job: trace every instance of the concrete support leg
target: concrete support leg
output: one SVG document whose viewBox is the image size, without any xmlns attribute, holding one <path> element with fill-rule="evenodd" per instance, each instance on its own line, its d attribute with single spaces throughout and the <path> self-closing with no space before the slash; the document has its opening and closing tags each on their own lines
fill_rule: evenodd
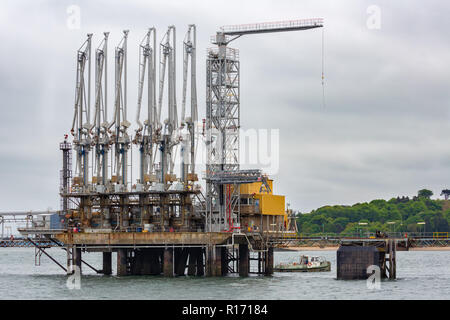
<svg viewBox="0 0 450 320">
<path fill-rule="evenodd" d="M 222 259 L 221 249 L 220 247 L 212 246 L 208 246 L 206 249 L 207 254 L 206 255 L 205 271 L 207 276 L 221 276 L 222 274 Z"/>
<path fill-rule="evenodd" d="M 81 248 L 74 248 L 73 251 L 73 261 L 74 267 L 77 267 L 79 271 L 79 272 L 81 276 L 81 269 L 82 259 Z"/>
<path fill-rule="evenodd" d="M 141 250 L 142 254 L 142 257 L 140 273 L 142 275 L 150 275 L 151 273 L 151 256 L 152 254 L 151 249 L 143 249 Z"/>
<path fill-rule="evenodd" d="M 222 249 L 224 248 L 214 246 L 212 249 L 213 256 L 212 263 L 212 275 L 215 276 L 222 276 Z"/>
<path fill-rule="evenodd" d="M 165 255 L 164 251 L 166 250 L 162 249 L 158 249 L 161 251 L 159 251 L 159 255 L 160 267 L 161 273 L 163 273 L 164 267 L 164 253 Z"/>
<path fill-rule="evenodd" d="M 123 276 L 128 275 L 127 268 L 127 249 L 118 249 L 117 254 L 117 275 L 119 276 Z"/>
<path fill-rule="evenodd" d="M 185 271 L 187 263 L 187 261 L 189 253 L 189 249 L 185 248 L 184 249 L 180 249 L 179 253 L 176 257 L 175 261 L 176 265 L 176 274 L 177 276 L 181 276 L 185 275 Z"/>
<path fill-rule="evenodd" d="M 221 250 L 221 275 L 224 276 L 227 274 L 228 274 L 228 250 L 226 247 L 222 247 Z"/>
<path fill-rule="evenodd" d="M 174 251 L 174 275 L 178 275 L 178 271 L 179 271 L 178 265 L 180 261 L 182 252 L 182 249 L 180 248 L 175 248 Z"/>
<path fill-rule="evenodd" d="M 249 252 L 248 245 L 246 244 L 240 244 L 239 247 L 239 275 L 243 277 L 244 277 L 248 276 L 249 272 Z"/>
<path fill-rule="evenodd" d="M 162 268 L 161 267 L 162 264 L 161 259 L 161 255 L 163 254 L 163 250 L 159 249 L 151 249 L 149 250 L 150 262 L 150 274 L 155 275 L 160 275 L 161 273 Z"/>
<path fill-rule="evenodd" d="M 261 252 L 258 252 L 258 274 L 261 274 L 262 272 L 262 256 Z"/>
<path fill-rule="evenodd" d="M 66 250 L 67 256 L 67 275 L 71 275 L 73 272 L 73 259 L 72 261 L 73 253 L 73 248 L 68 246 L 67 246 Z"/>
<path fill-rule="evenodd" d="M 103 274 L 106 275 L 111 275 L 112 273 L 112 252 L 104 252 L 102 253 L 103 257 Z"/>
<path fill-rule="evenodd" d="M 387 278 L 386 260 L 385 252 L 380 252 L 379 255 L 379 259 L 380 273 L 380 277 L 383 278 Z"/>
<path fill-rule="evenodd" d="M 213 275 L 212 268 L 212 261 L 213 257 L 212 246 L 210 246 L 208 245 L 205 249 L 205 276 L 209 276 L 208 277 Z"/>
<path fill-rule="evenodd" d="M 196 274 L 196 266 L 198 258 L 199 250 L 199 248 L 193 248 L 189 249 L 189 256 L 188 271 L 188 275 L 191 276 L 195 276 Z"/>
<path fill-rule="evenodd" d="M 174 253 L 172 248 L 166 248 L 164 251 L 164 255 L 163 272 L 165 277 L 173 277 L 174 275 Z"/>
<path fill-rule="evenodd" d="M 143 270 L 144 262 L 144 252 L 141 250 L 134 250 L 134 257 L 131 262 L 131 274 L 134 275 L 141 275 Z"/>
<path fill-rule="evenodd" d="M 197 269 L 197 276 L 202 276 L 205 274 L 204 259 L 204 249 L 202 248 L 198 251 L 197 260 L 197 265 L 196 263 Z"/>
<path fill-rule="evenodd" d="M 272 275 L 273 273 L 274 258 L 273 247 L 269 247 L 267 252 L 264 254 L 266 255 L 265 260 L 265 274 L 268 275 Z"/>
</svg>

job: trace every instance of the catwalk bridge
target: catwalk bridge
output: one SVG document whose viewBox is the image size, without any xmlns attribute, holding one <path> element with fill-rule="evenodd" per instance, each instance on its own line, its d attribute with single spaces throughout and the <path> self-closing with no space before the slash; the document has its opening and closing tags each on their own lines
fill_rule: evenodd
<svg viewBox="0 0 450 320">
<path fill-rule="evenodd" d="M 395 240 L 400 250 L 418 247 L 445 247 L 450 246 L 450 238 L 448 232 L 429 232 L 425 233 L 394 233 L 388 234 L 384 237 L 375 238 L 375 235 L 367 235 L 363 236 L 354 234 L 347 235 L 331 234 L 315 235 L 284 233 L 274 233 L 269 236 L 269 241 L 279 248 L 294 246 L 307 246 L 318 247 L 337 246 L 343 243 L 364 243 L 367 245 L 385 240 Z M 9 237 L 0 239 L 0 247 L 31 247 L 35 246 L 27 239 L 31 240 L 40 246 L 51 247 L 59 245 L 44 237 L 36 238 L 13 238 Z M 48 234 L 54 233 L 56 230 L 42 230 L 43 233 Z M 31 232 L 36 233 L 35 228 Z M 59 233 L 63 230 L 57 230 Z"/>
<path fill-rule="evenodd" d="M 394 240 L 398 245 L 399 250 L 408 250 L 409 248 L 420 247 L 445 247 L 450 246 L 449 232 L 427 232 L 401 233 L 397 232 L 385 234 L 383 237 L 378 237 L 374 234 L 359 235 L 357 234 L 321 234 L 317 235 L 301 234 L 275 234 L 270 238 L 276 247 L 303 246 L 321 247 L 334 246 L 338 246 L 344 243 L 351 243 L 363 245 L 370 245 L 387 240 Z"/>
</svg>

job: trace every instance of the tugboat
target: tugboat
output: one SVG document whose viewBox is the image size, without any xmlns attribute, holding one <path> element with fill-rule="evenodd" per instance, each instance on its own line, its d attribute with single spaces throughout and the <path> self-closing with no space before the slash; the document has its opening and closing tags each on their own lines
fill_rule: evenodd
<svg viewBox="0 0 450 320">
<path fill-rule="evenodd" d="M 312 256 L 300 255 L 300 262 L 296 262 L 282 263 L 278 264 L 274 267 L 274 271 L 279 272 L 324 272 L 331 271 L 331 262 L 326 260 L 324 257 L 316 256 Z"/>
</svg>

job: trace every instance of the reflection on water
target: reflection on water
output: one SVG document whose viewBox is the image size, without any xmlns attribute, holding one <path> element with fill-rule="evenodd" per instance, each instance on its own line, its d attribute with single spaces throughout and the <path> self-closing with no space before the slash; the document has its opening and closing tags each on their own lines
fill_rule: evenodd
<svg viewBox="0 0 450 320">
<path fill-rule="evenodd" d="M 69 290 L 66 285 L 67 278 L 62 270 L 45 256 L 41 257 L 41 266 L 34 266 L 34 248 L 0 248 L 0 298 L 5 299 L 448 299 L 450 292 L 450 251 L 423 251 L 397 252 L 397 281 L 382 281 L 380 290 L 368 290 L 365 281 L 336 281 L 336 251 L 307 252 L 304 254 L 323 256 L 332 263 L 332 272 L 296 273 L 275 273 L 272 277 L 254 276 L 240 278 L 235 276 L 212 278 L 202 278 L 189 277 L 167 278 L 156 276 L 134 276 L 122 277 L 98 275 L 84 265 L 80 290 Z M 91 265 L 101 268 L 102 253 L 85 253 L 82 258 Z M 299 256 L 301 252 L 275 252 L 275 263 L 286 262 Z M 49 252 L 64 265 L 66 254 L 62 249 L 52 248 Z"/>
</svg>

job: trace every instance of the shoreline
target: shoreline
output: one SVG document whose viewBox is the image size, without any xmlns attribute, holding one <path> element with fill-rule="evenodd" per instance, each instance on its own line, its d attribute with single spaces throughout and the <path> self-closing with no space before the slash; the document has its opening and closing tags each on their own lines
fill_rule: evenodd
<svg viewBox="0 0 450 320">
<path fill-rule="evenodd" d="M 414 248 L 409 248 L 409 251 L 450 251 L 450 247 L 416 247 Z"/>
<path fill-rule="evenodd" d="M 276 248 L 275 251 L 337 251 L 339 247 L 340 246 L 329 246 L 323 247 L 305 246 L 306 247 L 299 246 L 294 246 L 290 247 Z M 416 247 L 414 248 L 409 248 L 409 251 L 450 251 L 450 247 Z"/>
<path fill-rule="evenodd" d="M 277 248 L 274 250 L 279 251 L 335 251 L 340 247 L 338 246 L 331 246 L 321 247 L 307 246 L 303 247 L 299 246 L 293 246 L 289 247 Z"/>
</svg>

